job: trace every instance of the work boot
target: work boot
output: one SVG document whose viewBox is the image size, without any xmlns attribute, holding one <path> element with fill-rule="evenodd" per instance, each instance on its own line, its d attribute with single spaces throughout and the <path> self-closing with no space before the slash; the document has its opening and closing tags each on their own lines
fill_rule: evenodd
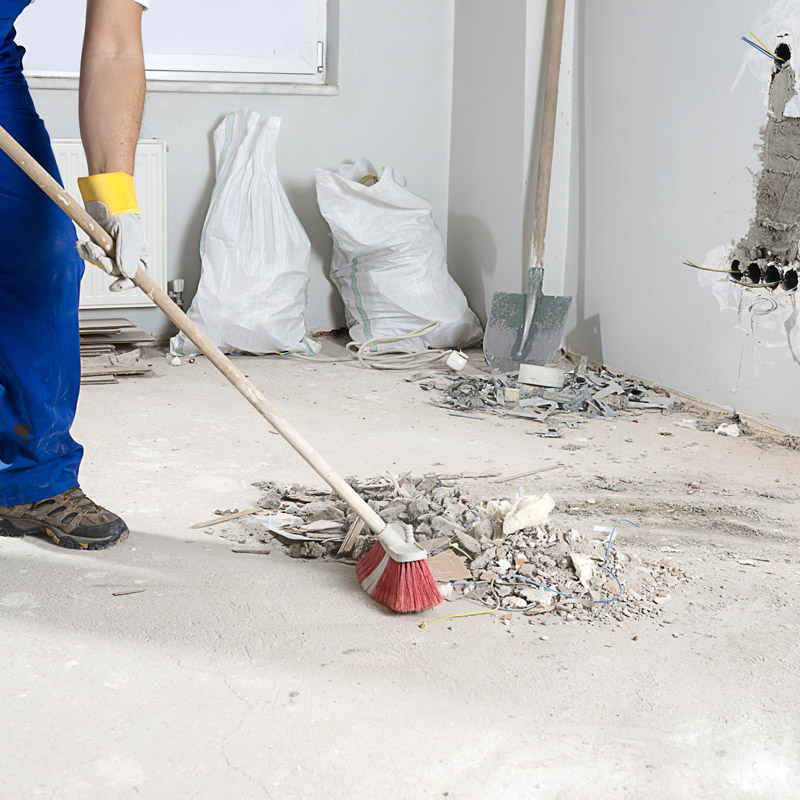
<svg viewBox="0 0 800 800">
<path fill-rule="evenodd" d="M 106 548 L 128 537 L 130 530 L 121 518 L 91 501 L 78 486 L 57 496 L 32 503 L 9 506 L 0 506 L 0 536 L 22 537 L 29 533 L 45 533 L 59 546 L 74 549 L 94 550 Z"/>
</svg>

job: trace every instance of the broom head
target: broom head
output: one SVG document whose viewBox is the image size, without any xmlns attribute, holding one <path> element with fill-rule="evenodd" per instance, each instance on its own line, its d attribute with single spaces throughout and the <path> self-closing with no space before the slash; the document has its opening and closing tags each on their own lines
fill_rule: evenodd
<svg viewBox="0 0 800 800">
<path fill-rule="evenodd" d="M 442 602 L 442 596 L 425 560 L 427 551 L 415 543 L 409 526 L 407 534 L 400 524 L 388 525 L 378 537 L 378 541 L 356 565 L 357 576 L 362 587 L 373 599 L 397 612 L 412 612 L 430 609 Z"/>
</svg>

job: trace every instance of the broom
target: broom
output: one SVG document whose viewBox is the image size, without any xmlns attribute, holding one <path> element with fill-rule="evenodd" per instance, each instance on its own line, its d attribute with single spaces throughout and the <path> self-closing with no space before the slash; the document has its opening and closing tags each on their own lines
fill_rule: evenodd
<svg viewBox="0 0 800 800">
<path fill-rule="evenodd" d="M 396 525 L 389 526 L 322 457 L 256 387 L 188 317 L 167 295 L 141 267 L 132 280 L 190 340 L 272 426 L 351 508 L 380 539 L 357 565 L 358 580 L 372 598 L 395 611 L 407 612 L 431 609 L 443 600 L 425 560 L 427 552 L 413 542 L 413 534 L 404 535 Z M 7 131 L 0 125 L 0 148 L 110 257 L 114 257 L 115 243 L 107 233 Z"/>
<path fill-rule="evenodd" d="M 378 540 L 356 566 L 357 577 L 362 587 L 374 600 L 399 612 L 407 612 L 431 609 L 442 602 L 442 596 L 425 560 L 428 552 L 414 541 L 411 526 L 407 526 L 405 534 L 399 524 L 387 525 L 378 536 Z"/>
</svg>

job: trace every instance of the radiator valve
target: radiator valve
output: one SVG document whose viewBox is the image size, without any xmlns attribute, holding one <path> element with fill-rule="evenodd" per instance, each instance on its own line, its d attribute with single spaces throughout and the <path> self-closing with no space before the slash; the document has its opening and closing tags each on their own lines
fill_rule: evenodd
<svg viewBox="0 0 800 800">
<path fill-rule="evenodd" d="M 173 302 L 182 310 L 184 310 L 183 292 L 184 288 L 184 279 L 173 279 L 169 284 L 168 295 Z"/>
</svg>

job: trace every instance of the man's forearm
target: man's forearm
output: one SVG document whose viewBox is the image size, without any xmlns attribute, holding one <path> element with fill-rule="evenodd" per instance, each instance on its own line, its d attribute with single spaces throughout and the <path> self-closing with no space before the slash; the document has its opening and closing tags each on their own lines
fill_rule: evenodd
<svg viewBox="0 0 800 800">
<path fill-rule="evenodd" d="M 141 41 L 141 7 L 130 0 L 89 0 L 87 7 L 87 24 L 82 57 L 79 96 L 80 127 L 90 174 L 117 172 L 133 174 L 135 153 L 141 124 L 146 86 Z"/>
</svg>

